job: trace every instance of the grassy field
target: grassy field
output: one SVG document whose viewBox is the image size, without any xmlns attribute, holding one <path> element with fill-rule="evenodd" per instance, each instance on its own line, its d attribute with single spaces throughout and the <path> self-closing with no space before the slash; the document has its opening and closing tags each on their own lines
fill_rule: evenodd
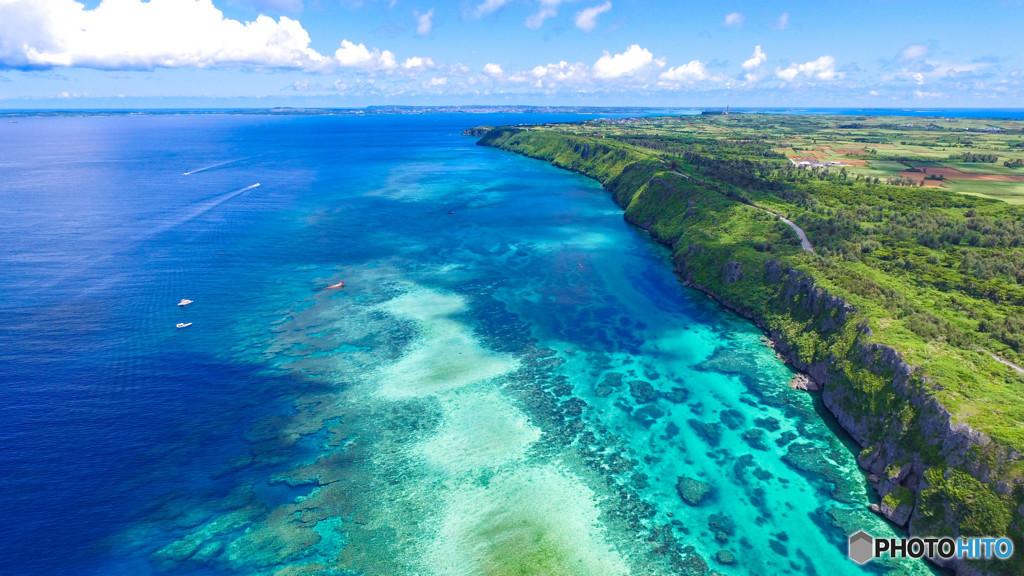
<svg viewBox="0 0 1024 576">
<path fill-rule="evenodd" d="M 943 186 L 954 192 L 999 200 L 1015 205 L 1024 205 L 1024 182 L 1011 183 L 1003 182 L 985 182 L 962 180 L 949 180 Z"/>
</svg>

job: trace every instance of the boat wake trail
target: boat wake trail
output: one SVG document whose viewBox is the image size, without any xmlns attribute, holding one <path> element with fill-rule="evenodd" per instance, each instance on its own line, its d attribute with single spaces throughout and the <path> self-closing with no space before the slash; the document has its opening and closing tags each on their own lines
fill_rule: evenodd
<svg viewBox="0 0 1024 576">
<path fill-rule="evenodd" d="M 185 172 L 181 175 L 187 176 L 217 168 L 238 162 L 248 159 L 249 158 L 239 158 L 218 163 L 207 166 L 190 171 Z"/>
<path fill-rule="evenodd" d="M 218 196 L 197 205 L 190 211 L 184 215 L 172 221 L 163 224 L 157 227 L 145 235 L 145 239 L 175 228 L 204 214 L 216 207 L 242 194 L 260 186 L 260 182 L 231 192 Z"/>
</svg>

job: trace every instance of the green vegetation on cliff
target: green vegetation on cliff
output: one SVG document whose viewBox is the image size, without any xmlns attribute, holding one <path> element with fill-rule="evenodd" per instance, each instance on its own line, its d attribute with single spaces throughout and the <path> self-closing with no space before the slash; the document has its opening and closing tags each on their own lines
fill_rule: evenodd
<svg viewBox="0 0 1024 576">
<path fill-rule="evenodd" d="M 1019 126 L 985 120 L 974 134 L 912 119 L 921 128 L 911 132 L 908 119 L 733 115 L 729 116 L 641 119 L 491 130 L 479 143 L 539 158 L 599 180 L 625 210 L 625 217 L 672 247 L 674 262 L 685 279 L 755 321 L 773 336 L 780 350 L 824 387 L 825 403 L 865 449 L 859 460 L 873 475 L 889 516 L 916 534 L 1007 535 L 1024 551 L 1024 467 L 1019 458 L 1024 449 L 1024 376 L 1005 362 L 1024 365 L 1024 207 L 957 192 L 957 186 L 923 186 L 923 180 L 911 181 L 915 164 L 922 174 L 966 174 L 939 164 L 942 158 L 964 164 L 966 156 L 1011 160 L 1021 156 Z M 994 574 L 1024 573 L 1024 554 L 1014 560 L 973 566 Z M 803 251 L 797 233 L 775 215 L 786 217 L 805 231 L 815 252 Z M 968 181 L 984 195 L 983 184 L 1007 184 L 988 177 Z M 827 166 L 812 141 L 838 161 L 849 164 Z M 907 161 L 914 146 L 927 152 Z"/>
</svg>

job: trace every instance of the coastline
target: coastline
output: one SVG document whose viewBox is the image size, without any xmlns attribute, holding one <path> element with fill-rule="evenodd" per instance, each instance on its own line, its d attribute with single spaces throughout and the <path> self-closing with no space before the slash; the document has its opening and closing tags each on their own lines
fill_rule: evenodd
<svg viewBox="0 0 1024 576">
<path fill-rule="evenodd" d="M 820 288 L 809 274 L 771 258 L 762 259 L 760 270 L 751 270 L 718 245 L 683 243 L 683 223 L 700 206 L 713 213 L 715 200 L 720 208 L 740 201 L 714 184 L 695 183 L 683 174 L 677 180 L 660 165 L 621 146 L 610 145 L 591 138 L 509 128 L 491 131 L 477 143 L 517 153 L 596 179 L 624 211 L 624 219 L 671 248 L 676 276 L 683 284 L 701 291 L 724 307 L 753 322 L 766 335 L 778 355 L 822 391 L 823 404 L 862 450 L 856 459 L 882 502 L 869 508 L 912 535 L 933 535 L 948 530 L 959 537 L 963 520 L 979 510 L 1020 517 L 1021 512 L 1013 503 L 1014 479 L 1000 479 L 1021 455 L 954 417 L 933 395 L 931 381 L 919 368 L 909 365 L 895 348 L 870 340 L 871 331 L 852 305 Z M 755 280 L 763 298 L 778 299 L 770 322 L 749 307 L 735 283 L 760 271 Z M 929 559 L 937 566 L 963 575 L 1012 574 L 1015 566 Z M 880 408 L 865 392 L 863 382 L 882 382 L 887 405 Z M 965 489 L 985 503 L 960 496 Z M 711 279 L 721 290 L 700 282 L 701 277 Z M 914 416 L 909 422 L 903 414 L 909 409 Z M 801 339 L 812 331 L 811 341 Z M 1008 499 L 1012 509 L 1002 508 Z"/>
</svg>

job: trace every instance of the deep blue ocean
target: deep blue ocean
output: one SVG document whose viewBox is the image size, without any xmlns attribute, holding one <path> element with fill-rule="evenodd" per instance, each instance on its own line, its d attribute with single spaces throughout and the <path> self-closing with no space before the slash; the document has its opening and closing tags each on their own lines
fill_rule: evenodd
<svg viewBox="0 0 1024 576">
<path fill-rule="evenodd" d="M 931 573 L 919 562 L 862 569 L 845 558 L 846 534 L 862 527 L 880 536 L 892 531 L 866 510 L 871 497 L 851 446 L 814 397 L 787 387 L 793 374 L 763 342 L 753 326 L 676 283 L 667 250 L 630 225 L 599 184 L 542 162 L 479 146 L 459 132 L 473 125 L 580 120 L 582 115 L 426 115 L 365 116 L 145 115 L 26 117 L 0 125 L 0 506 L 0 574 L 100 576 L 350 574 L 382 575 L 561 574 L 794 574 Z"/>
</svg>

